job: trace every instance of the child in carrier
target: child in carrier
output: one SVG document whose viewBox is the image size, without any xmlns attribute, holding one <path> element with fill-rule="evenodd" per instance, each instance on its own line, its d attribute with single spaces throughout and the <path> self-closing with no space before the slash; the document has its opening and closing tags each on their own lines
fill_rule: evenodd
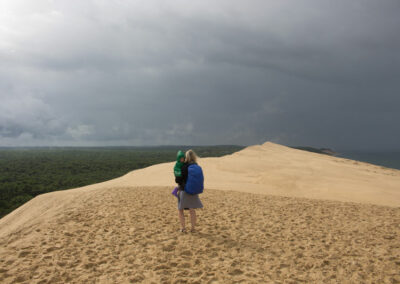
<svg viewBox="0 0 400 284">
<path fill-rule="evenodd" d="M 177 156 L 177 161 L 174 167 L 174 171 L 175 181 L 178 185 L 173 191 L 172 194 L 177 197 L 178 197 L 178 193 L 180 190 L 184 190 L 184 181 L 182 175 L 182 167 L 184 164 L 185 160 L 185 156 L 184 152 L 180 151 L 178 151 Z"/>
</svg>

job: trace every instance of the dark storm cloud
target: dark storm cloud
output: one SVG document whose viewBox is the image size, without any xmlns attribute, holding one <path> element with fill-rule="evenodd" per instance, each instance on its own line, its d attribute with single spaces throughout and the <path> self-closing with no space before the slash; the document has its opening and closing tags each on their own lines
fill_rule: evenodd
<svg viewBox="0 0 400 284">
<path fill-rule="evenodd" d="M 271 140 L 282 144 L 321 146 L 337 148 L 396 148 L 400 144 L 399 111 L 400 38 L 398 34 L 400 5 L 398 1 L 220 1 L 39 1 L 31 3 L 4 0 L 0 18 L 0 137 L 0 145 L 97 145 L 182 144 L 253 144 Z"/>
</svg>

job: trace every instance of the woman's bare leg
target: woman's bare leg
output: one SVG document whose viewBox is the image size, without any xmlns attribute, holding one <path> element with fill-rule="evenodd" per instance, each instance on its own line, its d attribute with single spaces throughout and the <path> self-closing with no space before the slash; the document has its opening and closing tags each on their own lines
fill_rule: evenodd
<svg viewBox="0 0 400 284">
<path fill-rule="evenodd" d="M 196 218 L 196 213 L 195 209 L 189 209 L 190 213 L 191 227 L 192 231 L 196 230 L 195 229 L 197 219 Z"/>
<path fill-rule="evenodd" d="M 185 228 L 185 223 L 184 210 L 178 210 L 180 222 L 181 224 L 181 229 L 184 230 Z"/>
</svg>

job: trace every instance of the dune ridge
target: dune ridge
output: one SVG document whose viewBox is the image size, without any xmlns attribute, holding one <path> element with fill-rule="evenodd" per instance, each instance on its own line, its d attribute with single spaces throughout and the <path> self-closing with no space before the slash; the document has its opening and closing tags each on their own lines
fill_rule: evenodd
<svg viewBox="0 0 400 284">
<path fill-rule="evenodd" d="M 232 190 L 252 193 L 331 200 L 365 203 L 399 207 L 400 203 L 400 170 L 392 169 L 352 160 L 299 150 L 266 141 L 263 145 L 251 146 L 233 154 L 218 158 L 203 158 L 198 162 L 203 168 L 205 175 L 205 187 L 223 190 Z M 171 168 L 174 163 L 164 163 L 147 168 L 131 172 L 117 180 L 118 186 L 158 186 L 173 185 L 171 178 Z"/>
<path fill-rule="evenodd" d="M 269 283 L 400 283 L 400 210 L 399 205 L 400 171 L 335 157 L 302 151 L 268 142 L 262 145 L 252 146 L 233 154 L 219 158 L 202 158 L 200 163 L 205 173 L 206 189 L 202 197 L 206 209 L 198 211 L 199 221 L 197 233 L 177 233 L 176 199 L 170 194 L 173 184 L 171 162 L 131 172 L 120 178 L 80 188 L 44 194 L 36 197 L 0 220 L 0 283 Z"/>
</svg>

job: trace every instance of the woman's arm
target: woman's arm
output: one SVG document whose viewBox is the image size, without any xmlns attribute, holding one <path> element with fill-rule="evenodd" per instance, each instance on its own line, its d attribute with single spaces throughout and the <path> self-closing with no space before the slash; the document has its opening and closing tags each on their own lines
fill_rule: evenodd
<svg viewBox="0 0 400 284">
<path fill-rule="evenodd" d="M 180 185 L 183 184 L 183 180 L 182 176 L 178 177 L 175 177 L 175 182 Z"/>
<path fill-rule="evenodd" d="M 188 164 L 186 163 L 182 166 L 181 170 L 182 174 L 182 183 L 185 184 L 186 184 L 188 176 Z"/>
</svg>

